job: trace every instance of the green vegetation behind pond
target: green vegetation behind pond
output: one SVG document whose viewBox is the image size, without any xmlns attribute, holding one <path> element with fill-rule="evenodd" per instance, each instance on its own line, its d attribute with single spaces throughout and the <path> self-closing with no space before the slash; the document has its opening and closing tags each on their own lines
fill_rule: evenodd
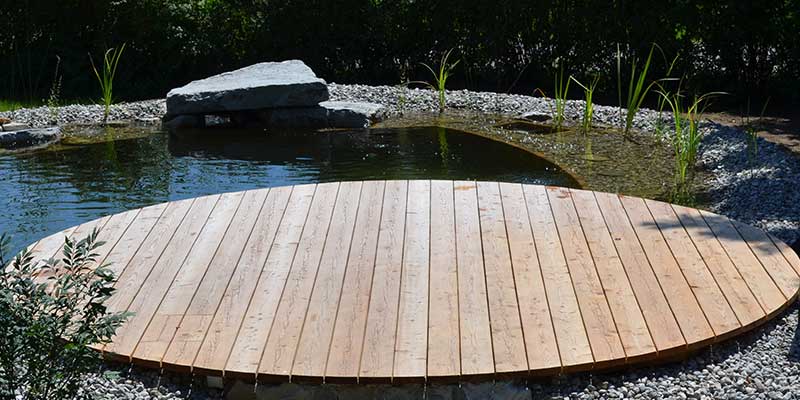
<svg viewBox="0 0 800 400">
<path fill-rule="evenodd" d="M 800 1 L 770 0 L 755 2 L 692 1 L 534 1 L 512 0 L 500 3 L 475 0 L 415 0 L 385 1 L 373 0 L 305 1 L 290 0 L 238 2 L 214 0 L 138 0 L 79 2 L 18 1 L 0 8 L 0 21 L 5 21 L 0 38 L 0 98 L 40 101 L 48 97 L 57 60 L 60 56 L 64 97 L 97 98 L 96 88 L 88 54 L 99 58 L 108 48 L 128 43 L 118 78 L 121 100 L 161 97 L 171 88 L 195 79 L 261 61 L 300 58 L 328 81 L 389 84 L 430 78 L 420 62 L 432 63 L 443 51 L 454 49 L 453 58 L 462 60 L 449 86 L 531 94 L 535 88 L 549 89 L 559 64 L 583 82 L 600 73 L 598 100 L 616 99 L 615 54 L 619 45 L 628 66 L 634 58 L 645 59 L 652 43 L 658 43 L 669 56 L 682 55 L 676 68 L 692 78 L 692 92 L 725 91 L 740 97 L 798 100 L 800 65 L 800 44 L 795 33 L 800 31 Z M 665 71 L 653 70 L 651 76 L 666 76 Z"/>
</svg>

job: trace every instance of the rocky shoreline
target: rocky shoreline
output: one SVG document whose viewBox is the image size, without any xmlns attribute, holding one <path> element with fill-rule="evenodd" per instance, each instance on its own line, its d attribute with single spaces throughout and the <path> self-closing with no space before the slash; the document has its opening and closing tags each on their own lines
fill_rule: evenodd
<svg viewBox="0 0 800 400">
<path fill-rule="evenodd" d="M 689 360 L 660 367 L 601 375 L 582 374 L 558 378 L 542 382 L 501 382 L 479 385 L 447 385 L 442 387 L 374 388 L 360 398 L 367 398 L 379 393 L 383 398 L 563 398 L 586 399 L 611 398 L 671 398 L 791 399 L 800 397 L 800 334 L 798 327 L 799 308 L 796 303 L 773 321 L 749 334 L 713 347 Z M 706 133 L 697 159 L 709 201 L 707 206 L 713 211 L 765 229 L 788 243 L 796 243 L 800 237 L 800 160 L 781 146 L 759 138 L 758 155 L 754 158 L 749 151 L 747 134 L 737 129 L 707 122 L 703 127 Z M 192 398 L 220 398 L 221 392 L 176 375 L 109 365 L 119 376 L 100 373 L 88 380 L 88 387 L 102 398 L 159 399 Z M 330 100 L 377 103 L 384 106 L 389 118 L 408 113 L 435 113 L 439 107 L 432 91 L 389 86 L 374 86 L 329 84 Z M 452 109 L 506 116 L 518 116 L 525 113 L 551 114 L 550 100 L 527 96 L 451 90 L 447 95 L 448 105 Z M 94 105 L 69 105 L 53 111 L 46 108 L 26 109 L 0 115 L 34 127 L 47 126 L 54 115 L 60 124 L 99 123 L 102 119 L 102 107 Z M 159 124 L 166 111 L 166 100 L 149 100 L 112 106 L 110 119 L 146 124 Z M 313 387 L 298 385 L 259 386 L 264 396 L 293 396 L 301 398 L 318 398 L 356 397 L 360 395 L 332 385 Z M 601 125 L 620 126 L 623 122 L 616 107 L 595 106 L 595 121 Z M 643 109 L 634 120 L 634 127 L 643 132 L 654 132 L 659 113 Z M 582 114 L 583 101 L 569 101 L 566 112 L 567 119 L 577 121 Z"/>
</svg>

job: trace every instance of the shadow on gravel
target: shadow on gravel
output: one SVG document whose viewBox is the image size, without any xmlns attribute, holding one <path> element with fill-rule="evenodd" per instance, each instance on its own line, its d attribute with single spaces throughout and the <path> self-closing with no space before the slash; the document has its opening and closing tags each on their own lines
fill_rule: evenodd
<svg viewBox="0 0 800 400">
<path fill-rule="evenodd" d="M 663 379 L 669 384 L 682 377 L 702 372 L 704 381 L 721 380 L 707 373 L 721 367 L 722 371 L 743 368 L 745 360 L 731 358 L 740 353 L 747 358 L 761 357 L 768 353 L 772 353 L 780 359 L 785 351 L 785 358 L 794 363 L 800 362 L 800 327 L 797 322 L 786 318 L 800 311 L 800 301 L 797 301 L 783 312 L 764 325 L 750 332 L 699 351 L 695 356 L 685 360 L 672 362 L 658 366 L 640 367 L 623 367 L 621 371 L 598 374 L 584 373 L 569 375 L 529 382 L 529 386 L 534 398 L 567 398 L 570 394 L 612 387 L 617 391 L 624 386 L 632 384 L 638 387 L 642 384 L 641 379 L 645 378 L 651 381 Z M 770 373 L 781 374 L 780 367 L 776 366 Z M 639 393 L 638 397 L 651 398 L 645 393 Z M 758 342 L 763 339 L 771 342 L 767 344 Z M 635 394 L 629 393 L 626 397 Z"/>
</svg>

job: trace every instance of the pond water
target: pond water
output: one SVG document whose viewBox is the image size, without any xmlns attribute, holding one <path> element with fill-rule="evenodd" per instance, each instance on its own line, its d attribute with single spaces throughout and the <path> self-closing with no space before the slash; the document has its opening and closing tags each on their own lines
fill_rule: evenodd
<svg viewBox="0 0 800 400">
<path fill-rule="evenodd" d="M 44 236 L 101 216 L 162 202 L 216 193 L 295 184 L 349 180 L 414 179 L 488 180 L 579 187 L 575 179 L 555 165 L 524 150 L 479 136 L 443 128 L 402 128 L 357 131 L 269 133 L 254 131 L 233 131 L 215 130 L 207 133 L 176 136 L 159 133 L 139 134 L 132 137 L 112 130 L 85 143 L 75 138 L 48 149 L 30 152 L 0 154 L 0 205 L 3 211 L 0 221 L 0 231 L 12 235 L 11 251 L 16 251 Z"/>
</svg>

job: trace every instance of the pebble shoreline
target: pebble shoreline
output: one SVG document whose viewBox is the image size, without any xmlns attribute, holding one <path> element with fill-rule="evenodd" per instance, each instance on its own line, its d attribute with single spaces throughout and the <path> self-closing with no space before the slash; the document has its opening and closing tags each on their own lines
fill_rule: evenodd
<svg viewBox="0 0 800 400">
<path fill-rule="evenodd" d="M 778 317 L 754 331 L 703 351 L 691 359 L 654 368 L 643 368 L 599 375 L 579 374 L 542 381 L 499 381 L 494 383 L 433 386 L 387 386 L 353 387 L 330 385 L 262 385 L 258 387 L 259 398 L 333 398 L 530 399 L 603 399 L 607 398 L 714 399 L 800 399 L 800 329 L 798 323 L 800 305 L 796 302 Z M 779 145 L 760 139 L 756 157 L 749 151 L 747 135 L 740 130 L 709 122 L 702 126 L 705 134 L 698 156 L 698 167 L 705 171 L 703 185 L 707 190 L 710 210 L 762 228 L 789 243 L 795 243 L 800 237 L 800 159 Z M 192 377 L 108 363 L 103 371 L 88 377 L 86 388 L 101 399 L 216 399 L 224 396 L 220 390 L 207 388 L 203 380 L 193 382 Z M 437 103 L 432 91 L 387 86 L 339 85 L 331 83 L 329 87 L 331 100 L 372 102 L 384 105 L 390 117 L 409 112 L 437 112 Z M 526 113 L 550 114 L 551 105 L 547 99 L 526 96 L 464 91 L 447 92 L 448 107 L 485 113 L 516 116 Z M 110 119 L 157 123 L 166 111 L 165 100 L 149 100 L 112 106 Z M 96 105 L 71 105 L 58 108 L 57 117 L 59 124 L 101 122 L 102 108 Z M 46 126 L 54 114 L 43 107 L 0 114 L 31 126 Z M 615 126 L 623 124 L 617 108 L 596 105 L 594 119 L 601 124 Z M 659 113 L 641 109 L 634 121 L 634 128 L 644 132 L 654 132 Z M 583 101 L 568 101 L 566 119 L 578 120 L 582 114 Z"/>
</svg>

